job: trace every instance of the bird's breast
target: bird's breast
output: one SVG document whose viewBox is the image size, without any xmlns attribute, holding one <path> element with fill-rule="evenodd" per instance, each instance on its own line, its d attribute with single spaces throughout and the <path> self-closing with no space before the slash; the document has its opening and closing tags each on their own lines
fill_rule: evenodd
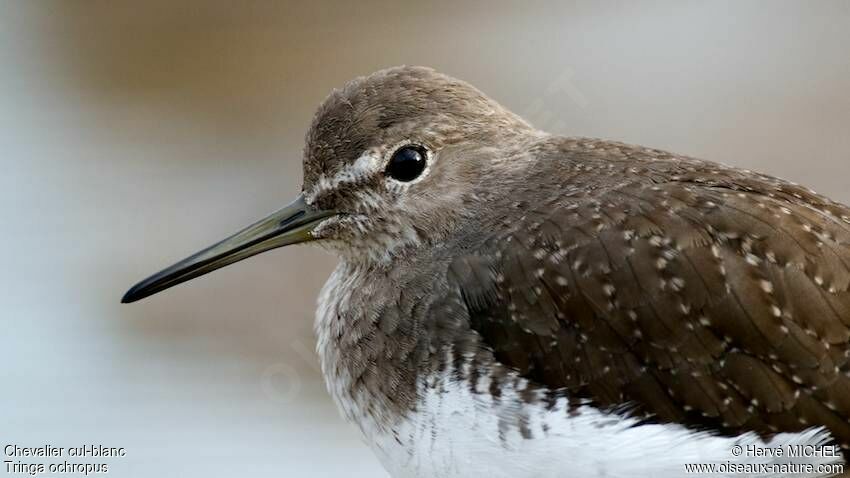
<svg viewBox="0 0 850 478">
<path fill-rule="evenodd" d="M 344 417 L 359 426 L 367 439 L 380 433 L 384 433 L 412 407 L 414 382 L 413 366 L 410 360 L 415 343 L 414 334 L 405 332 L 397 308 L 389 306 L 387 293 L 381 294 L 383 280 L 364 269 L 343 262 L 335 269 L 322 290 L 319 298 L 315 324 L 317 339 L 317 350 L 328 390 Z M 395 324 L 391 329 L 387 324 L 391 321 Z"/>
<path fill-rule="evenodd" d="M 404 311 L 404 306 L 388 308 L 376 291 L 388 286 L 368 272 L 342 263 L 332 274 L 321 293 L 316 317 L 317 347 L 328 390 L 345 418 L 359 427 L 364 438 L 393 477 L 434 476 L 544 477 L 579 476 L 588 477 L 683 476 L 686 465 L 704 463 L 775 463 L 774 456 L 733 456 L 735 446 L 768 447 L 755 433 L 726 438 L 697 432 L 675 424 L 640 424 L 638 420 L 572 400 L 562 393 L 555 400 L 533 383 L 495 362 L 463 362 L 451 357 L 451 347 L 431 349 L 431 355 L 419 356 L 442 365 L 434 367 L 409 359 L 418 355 L 415 337 L 422 328 L 404 329 L 415 318 L 387 316 L 387 310 Z M 823 444 L 829 433 L 819 428 L 807 432 L 777 435 L 769 446 Z M 814 464 L 834 463 L 836 458 L 822 458 Z M 437 323 L 442 318 L 430 316 L 418 319 Z M 815 473 L 806 476 L 825 476 Z"/>
</svg>

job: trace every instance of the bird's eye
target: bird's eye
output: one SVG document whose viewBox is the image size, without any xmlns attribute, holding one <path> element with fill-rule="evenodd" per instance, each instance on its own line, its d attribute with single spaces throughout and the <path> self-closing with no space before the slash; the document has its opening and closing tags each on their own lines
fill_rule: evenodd
<svg viewBox="0 0 850 478">
<path fill-rule="evenodd" d="M 426 165 L 427 152 L 423 147 L 414 145 L 406 145 L 395 151 L 388 164 L 386 169 L 385 174 L 396 180 L 403 182 L 409 182 L 419 177 L 424 170 Z"/>
</svg>

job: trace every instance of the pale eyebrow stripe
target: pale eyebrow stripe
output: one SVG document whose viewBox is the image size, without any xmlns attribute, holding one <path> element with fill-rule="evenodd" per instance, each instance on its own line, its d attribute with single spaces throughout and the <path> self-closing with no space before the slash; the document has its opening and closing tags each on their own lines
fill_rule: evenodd
<svg viewBox="0 0 850 478">
<path fill-rule="evenodd" d="M 315 186 L 312 190 L 305 194 L 305 200 L 309 205 L 322 193 L 336 188 L 343 184 L 355 183 L 364 177 L 374 173 L 379 168 L 379 164 L 381 159 L 375 151 L 367 151 L 362 154 L 351 164 L 346 166 L 329 179 L 324 175 L 320 175 Z"/>
</svg>

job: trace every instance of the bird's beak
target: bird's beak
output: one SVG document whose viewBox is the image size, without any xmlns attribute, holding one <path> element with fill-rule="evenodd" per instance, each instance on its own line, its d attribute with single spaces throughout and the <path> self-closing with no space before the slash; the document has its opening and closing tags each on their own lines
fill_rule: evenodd
<svg viewBox="0 0 850 478">
<path fill-rule="evenodd" d="M 209 247 L 145 279 L 134 286 L 123 296 L 121 303 L 134 302 L 179 284 L 254 255 L 283 246 L 314 240 L 312 230 L 324 219 L 337 213 L 330 211 L 319 210 L 308 206 L 301 194 L 297 199 L 287 206 L 216 244 Z"/>
</svg>

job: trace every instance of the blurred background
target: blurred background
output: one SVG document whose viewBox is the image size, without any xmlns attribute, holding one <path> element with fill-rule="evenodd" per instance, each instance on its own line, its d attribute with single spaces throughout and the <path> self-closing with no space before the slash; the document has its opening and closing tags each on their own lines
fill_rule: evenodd
<svg viewBox="0 0 850 478">
<path fill-rule="evenodd" d="M 300 189 L 302 140 L 315 108 L 331 90 L 353 77 L 398 64 L 424 64 L 469 81 L 543 129 L 558 133 L 618 139 L 760 170 L 805 184 L 838 200 L 850 203 L 850 3 L 843 1 L 444 2 L 120 1 L 0 1 L 0 251 L 0 443 L 24 446 L 100 444 L 126 448 L 126 458 L 88 460 L 108 463 L 113 476 L 163 476 L 386 476 L 351 426 L 343 424 L 326 393 L 315 358 L 312 326 L 315 297 L 336 260 L 317 249 L 289 248 L 258 256 L 132 305 L 119 305 L 120 296 L 131 284 L 287 203 Z"/>
</svg>

